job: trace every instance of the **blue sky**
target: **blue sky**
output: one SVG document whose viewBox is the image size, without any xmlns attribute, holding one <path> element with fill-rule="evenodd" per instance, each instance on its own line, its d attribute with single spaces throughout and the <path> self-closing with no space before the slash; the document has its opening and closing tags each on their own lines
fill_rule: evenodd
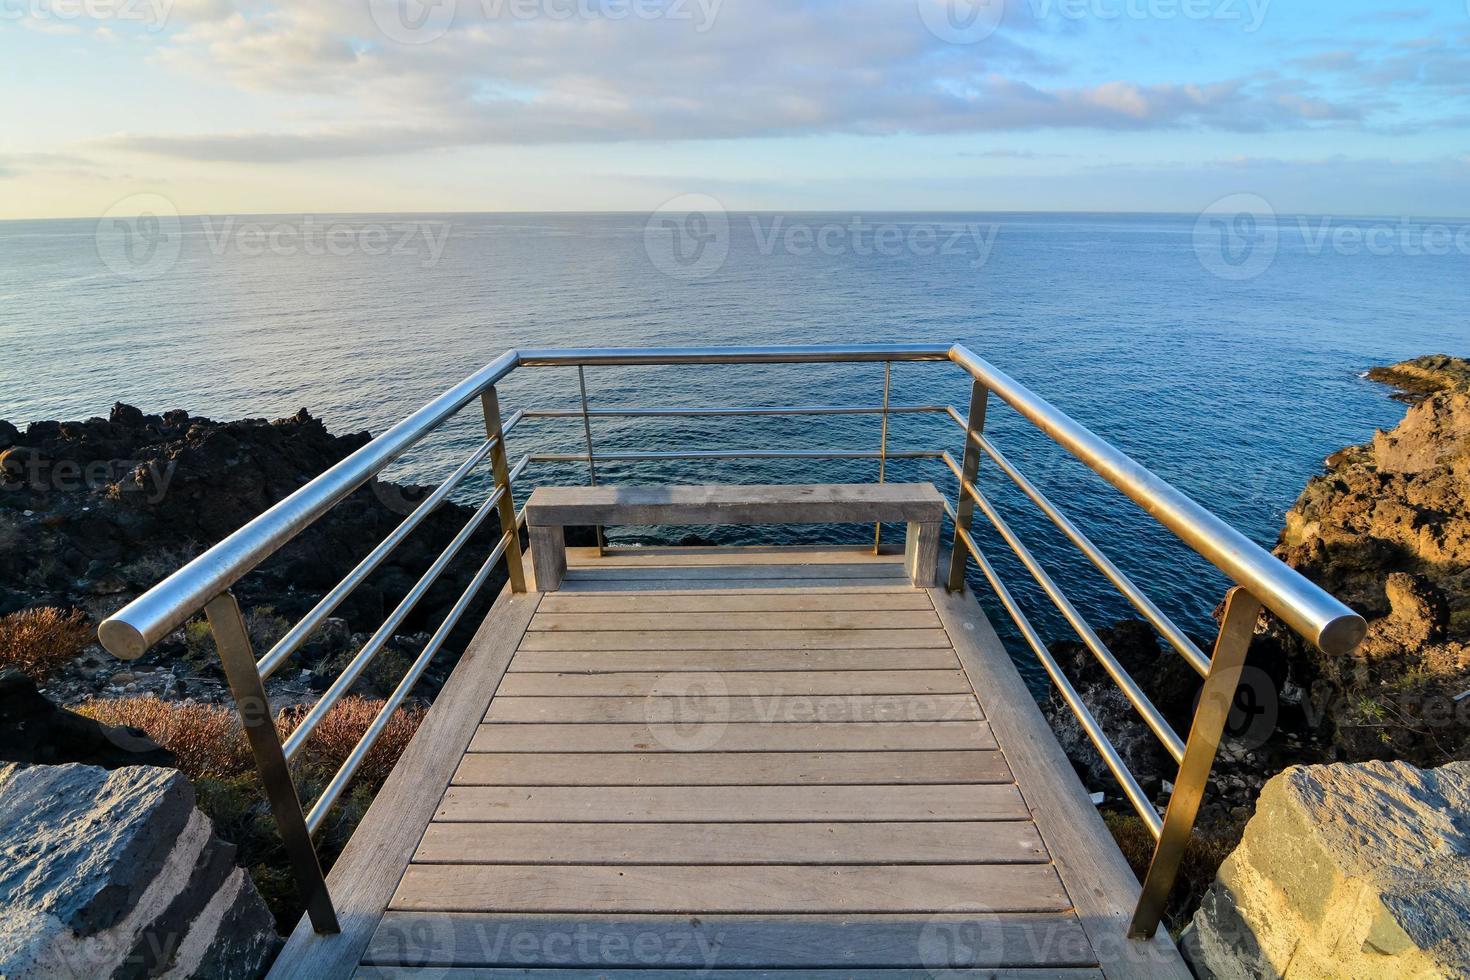
<svg viewBox="0 0 1470 980">
<path fill-rule="evenodd" d="M 1199 211 L 1226 194 L 1257 193 L 1282 212 L 1438 217 L 1470 215 L 1470 0 L 1395 2 L 1292 0 L 426 0 L 0 0 L 0 61 L 10 97 L 0 103 L 0 217 L 93 216 L 125 205 L 132 195 L 163 195 L 183 213 L 522 210 L 649 210 L 682 193 L 710 194 L 732 209 Z"/>
</svg>

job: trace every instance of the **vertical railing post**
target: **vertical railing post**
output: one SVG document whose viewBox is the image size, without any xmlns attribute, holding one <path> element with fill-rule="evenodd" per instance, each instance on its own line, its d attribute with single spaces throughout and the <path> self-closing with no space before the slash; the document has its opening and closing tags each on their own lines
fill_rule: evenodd
<svg viewBox="0 0 1470 980">
<path fill-rule="evenodd" d="M 508 458 L 497 389 L 492 385 L 482 395 L 481 400 L 487 435 L 494 442 L 490 456 L 495 485 L 504 491 L 498 505 L 498 515 L 502 533 L 510 536 L 511 540 L 505 552 L 509 579 L 513 593 L 525 593 L 527 589 L 518 523 L 510 477 Z"/>
<path fill-rule="evenodd" d="M 1151 938 L 1159 925 L 1190 837 L 1239 684 L 1241 674 L 1263 604 L 1242 587 L 1229 591 L 1209 673 L 1206 677 L 1192 723 L 1184 757 L 1164 819 L 1163 826 L 1129 930 L 1131 938 Z"/>
<path fill-rule="evenodd" d="M 589 407 L 585 377 L 585 368 L 579 364 L 578 373 L 582 416 L 586 446 L 586 454 L 589 471 L 590 486 L 596 487 L 598 483 Z M 598 525 L 595 529 L 596 545 L 598 556 L 602 556 L 605 549 L 604 535 L 602 526 Z"/>
<path fill-rule="evenodd" d="M 964 587 L 968 551 L 960 534 L 970 531 L 975 507 L 974 499 L 964 489 L 965 482 L 974 484 L 977 478 L 981 451 L 976 438 L 983 432 L 988 403 L 989 389 L 977 380 L 973 383 L 967 423 L 966 441 L 962 469 L 963 476 L 956 505 L 955 530 L 947 587 L 950 592 L 960 592 Z"/>
<path fill-rule="evenodd" d="M 884 375 L 883 408 L 881 419 L 880 451 L 877 483 L 881 485 L 886 481 L 886 457 L 889 433 L 889 412 L 891 396 L 891 362 L 884 362 Z M 873 550 L 876 556 L 880 551 L 882 536 L 882 522 L 875 524 L 875 533 Z"/>
<path fill-rule="evenodd" d="M 256 663 L 247 629 L 234 595 L 227 590 L 204 606 L 215 643 L 294 875 L 299 893 L 315 931 L 320 934 L 337 934 L 340 929 L 322 871 Z"/>
</svg>

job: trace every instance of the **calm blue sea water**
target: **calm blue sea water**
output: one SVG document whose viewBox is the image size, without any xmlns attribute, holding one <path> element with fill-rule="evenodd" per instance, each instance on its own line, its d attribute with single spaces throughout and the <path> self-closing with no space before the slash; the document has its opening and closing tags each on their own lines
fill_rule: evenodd
<svg viewBox="0 0 1470 980">
<path fill-rule="evenodd" d="M 1397 421 L 1402 408 L 1358 375 L 1367 367 L 1433 351 L 1467 352 L 1467 255 L 1433 226 L 1284 217 L 1269 225 L 1162 215 L 880 215 L 720 215 L 712 222 L 630 215 L 473 215 L 166 219 L 163 230 L 128 222 L 56 221 L 0 223 L 0 417 L 16 421 L 101 415 L 117 399 L 154 411 L 179 407 L 220 418 L 286 415 L 305 405 L 337 431 L 383 428 L 509 347 L 963 341 L 1269 547 L 1289 505 L 1326 454 Z M 1203 629 L 1225 583 L 1097 478 L 1061 456 L 1009 411 L 992 412 L 992 433 L 1169 612 L 1191 627 Z M 881 366 L 589 370 L 593 402 L 601 405 L 871 403 L 881 399 Z M 600 448 L 870 448 L 879 442 L 876 419 L 597 422 Z M 1101 578 L 991 469 L 987 482 L 1085 613 L 1102 624 L 1128 611 Z M 874 463 L 781 462 L 606 467 L 604 479 L 791 481 L 872 479 Z M 969 385 L 955 368 L 912 364 L 894 368 L 894 402 L 964 401 Z M 505 386 L 506 407 L 572 405 L 574 372 L 522 372 Z M 428 481 L 476 437 L 471 417 L 401 464 L 398 474 Z M 894 448 L 961 448 L 950 423 L 899 417 L 890 439 Z M 580 422 L 525 426 L 512 448 L 578 448 Z M 892 462 L 888 478 L 950 481 L 941 463 Z M 580 481 L 580 467 L 547 465 L 532 472 L 539 481 Z M 1018 589 L 1033 610 L 1046 609 L 1034 589 Z M 1063 625 L 1043 615 L 1048 635 L 1065 636 Z M 801 530 L 770 531 L 766 540 L 795 539 Z"/>
</svg>

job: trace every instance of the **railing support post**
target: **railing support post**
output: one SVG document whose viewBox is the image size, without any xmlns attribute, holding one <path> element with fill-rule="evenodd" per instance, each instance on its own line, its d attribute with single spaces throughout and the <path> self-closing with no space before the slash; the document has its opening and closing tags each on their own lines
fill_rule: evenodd
<svg viewBox="0 0 1470 980">
<path fill-rule="evenodd" d="M 502 533 L 510 536 L 511 540 L 505 552 L 509 579 L 513 593 L 526 593 L 527 586 L 516 511 L 514 502 L 497 389 L 492 385 L 480 397 L 488 437 L 494 441 L 490 456 L 495 485 L 505 490 L 498 505 L 498 515 Z"/>
<path fill-rule="evenodd" d="M 958 495 L 955 518 L 955 530 L 947 587 L 950 592 L 963 591 L 968 552 L 961 535 L 970 531 L 975 505 L 974 499 L 964 490 L 964 483 L 974 483 L 977 477 L 982 450 L 973 436 L 983 433 L 988 403 L 989 389 L 978 380 L 972 382 L 972 392 L 967 422 L 966 439 L 962 469 L 963 476 Z"/>
<path fill-rule="evenodd" d="M 886 463 L 889 432 L 889 412 L 891 396 L 891 362 L 884 362 L 884 383 L 879 454 L 878 483 L 883 484 L 886 479 Z M 875 524 L 875 533 L 873 550 L 875 555 L 880 553 L 882 534 L 882 522 Z"/>
<path fill-rule="evenodd" d="M 586 447 L 586 457 L 589 470 L 589 479 L 591 487 L 596 487 L 598 483 L 593 439 L 590 418 L 589 403 L 585 379 L 585 367 L 578 365 L 578 376 L 582 416 Z M 603 556 L 605 549 L 604 528 L 598 524 L 595 528 L 596 549 L 599 557 Z"/>
<path fill-rule="evenodd" d="M 1163 826 L 1128 933 L 1131 938 L 1151 938 L 1159 925 L 1190 837 L 1223 734 L 1263 604 L 1244 588 L 1236 587 L 1229 591 L 1209 673 L 1205 679 L 1188 738 L 1186 750 L 1164 820 Z"/>
<path fill-rule="evenodd" d="M 336 934 L 341 931 L 274 720 L 256 662 L 248 632 L 234 595 L 226 590 L 204 606 L 222 664 L 296 880 L 297 887 L 315 932 L 322 934 Z"/>
</svg>

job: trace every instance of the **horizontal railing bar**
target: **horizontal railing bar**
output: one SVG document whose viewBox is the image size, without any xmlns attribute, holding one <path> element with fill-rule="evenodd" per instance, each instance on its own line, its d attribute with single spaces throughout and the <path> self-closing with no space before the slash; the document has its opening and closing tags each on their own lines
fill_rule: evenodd
<svg viewBox="0 0 1470 980">
<path fill-rule="evenodd" d="M 774 363 L 828 363 L 894 361 L 943 361 L 951 359 L 950 347 L 925 344 L 826 346 L 822 345 L 684 348 L 559 348 L 523 350 L 519 352 L 519 365 L 528 367 L 569 366 L 637 366 L 685 364 Z"/>
<path fill-rule="evenodd" d="M 1185 743 L 1069 599 L 983 493 L 969 481 L 964 480 L 961 466 L 947 453 L 944 460 L 961 484 L 962 490 L 977 504 L 1091 652 L 1177 763 L 1182 763 L 1185 752 Z"/>
<path fill-rule="evenodd" d="M 1161 836 L 1163 823 L 1142 789 L 1078 693 L 1058 665 L 1006 586 L 967 530 L 959 528 L 958 535 L 975 561 L 1067 704 L 1140 817 L 1156 840 Z"/>
<path fill-rule="evenodd" d="M 1197 673 L 1206 677 L 1210 668 L 1210 660 L 1186 633 L 1181 629 L 1072 521 L 1050 499 L 983 435 L 974 434 L 975 442 L 1100 571 L 1183 657 Z M 952 407 L 948 413 L 964 429 L 965 421 Z"/>
<path fill-rule="evenodd" d="M 103 622 L 99 629 L 99 640 L 114 656 L 135 660 L 199 610 L 311 525 L 314 521 L 419 442 L 427 434 L 517 367 L 517 351 L 506 352 L 236 531 Z"/>
<path fill-rule="evenodd" d="M 263 657 L 258 661 L 257 668 L 263 680 L 270 677 L 347 597 L 378 567 L 391 551 L 434 511 L 492 450 L 495 444 L 495 439 L 486 439 L 474 453 L 388 535 Z"/>
<path fill-rule="evenodd" d="M 315 834 L 331 809 L 387 726 L 394 712 L 398 710 L 488 579 L 511 542 L 514 529 L 506 532 L 481 567 L 373 720 L 353 750 L 314 803 L 306 819 L 307 832 Z"/>
<path fill-rule="evenodd" d="M 635 453 L 600 453 L 593 456 L 594 463 L 706 459 L 877 459 L 881 454 L 877 451 L 812 451 L 798 450 L 784 451 L 733 450 L 729 451 L 682 451 Z M 587 462 L 588 454 L 552 454 L 532 454 L 531 461 L 537 463 Z M 886 456 L 890 459 L 938 459 L 943 457 L 943 451 L 920 451 L 898 452 L 889 451 Z"/>
<path fill-rule="evenodd" d="M 1113 485 L 1239 585 L 1243 585 L 1291 627 L 1329 654 L 1346 655 L 1356 649 L 1366 635 L 1366 621 L 1351 609 L 1165 481 L 1018 382 L 960 344 L 951 350 L 951 358 L 1057 443 Z"/>
<path fill-rule="evenodd" d="M 498 504 L 505 491 L 504 487 L 497 487 L 427 570 L 385 621 L 350 662 L 287 739 L 283 747 L 288 761 L 295 761 L 314 728 L 356 681 L 448 565 Z"/>
<path fill-rule="evenodd" d="M 948 410 L 948 406 L 908 405 L 885 408 L 881 406 L 798 406 L 786 408 L 759 407 L 642 409 L 635 408 L 590 410 L 587 415 L 594 418 L 683 417 L 874 415 L 889 414 L 942 414 Z M 583 414 L 580 409 L 540 410 L 533 409 L 524 411 L 527 418 L 581 418 Z"/>
</svg>

